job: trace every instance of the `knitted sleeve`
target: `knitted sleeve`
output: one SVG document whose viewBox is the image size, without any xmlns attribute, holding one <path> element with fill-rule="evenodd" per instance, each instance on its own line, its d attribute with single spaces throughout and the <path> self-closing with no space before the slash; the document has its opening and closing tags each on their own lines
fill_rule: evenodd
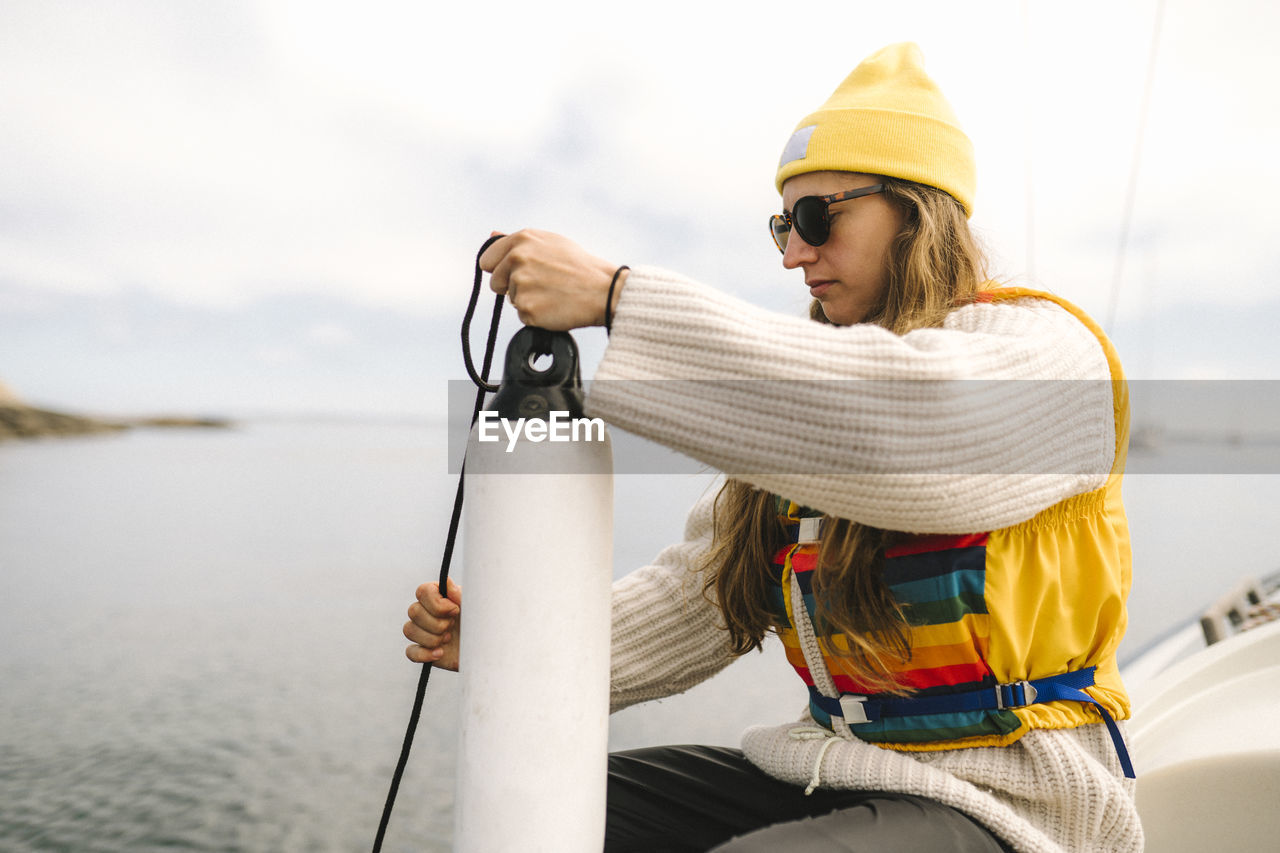
<svg viewBox="0 0 1280 853">
<path fill-rule="evenodd" d="M 684 541 L 663 550 L 653 564 L 638 570 L 613 583 L 612 632 L 611 712 L 633 704 L 682 692 L 717 673 L 735 659 L 728 647 L 728 633 L 721 628 L 718 608 L 702 594 L 701 560 L 711 546 L 714 491 L 698 502 L 688 517 Z"/>
<path fill-rule="evenodd" d="M 753 484 L 832 515 L 887 529 L 923 533 L 966 533 L 1010 526 L 1063 499 L 1102 486 L 1115 456 L 1115 425 L 1109 368 L 1098 338 L 1066 310 L 1045 299 L 1027 298 L 975 304 L 953 311 L 942 328 L 921 329 L 900 336 L 873 325 L 836 327 L 770 312 L 674 274 L 654 268 L 635 267 L 621 295 L 610 341 L 589 392 L 587 412 Z"/>
</svg>

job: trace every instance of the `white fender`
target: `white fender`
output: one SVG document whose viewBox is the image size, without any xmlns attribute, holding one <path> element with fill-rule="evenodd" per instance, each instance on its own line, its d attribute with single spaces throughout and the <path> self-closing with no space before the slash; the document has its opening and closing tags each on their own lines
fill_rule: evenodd
<svg viewBox="0 0 1280 853">
<path fill-rule="evenodd" d="M 455 850 L 467 853 L 599 852 L 603 847 L 607 758 L 613 491 L 610 440 L 560 442 L 519 440 L 509 453 L 506 433 L 497 441 L 481 442 L 473 429 L 467 452 L 463 544 L 465 590 L 460 669 L 463 699 L 455 804 Z"/>
</svg>

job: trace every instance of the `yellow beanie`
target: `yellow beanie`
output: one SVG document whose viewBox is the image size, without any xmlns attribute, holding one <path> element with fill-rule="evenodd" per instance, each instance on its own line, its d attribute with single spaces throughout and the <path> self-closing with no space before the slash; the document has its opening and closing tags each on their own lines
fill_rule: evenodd
<svg viewBox="0 0 1280 853">
<path fill-rule="evenodd" d="M 933 80 L 924 72 L 923 57 L 916 44 L 905 42 L 884 47 L 857 66 L 820 109 L 800 122 L 782 154 L 775 183 L 780 193 L 786 179 L 801 173 L 830 170 L 860 172 L 909 180 L 942 189 L 960 202 L 967 213 L 971 215 L 976 182 L 976 171 L 972 143 L 959 126 L 955 114 Z"/>
</svg>

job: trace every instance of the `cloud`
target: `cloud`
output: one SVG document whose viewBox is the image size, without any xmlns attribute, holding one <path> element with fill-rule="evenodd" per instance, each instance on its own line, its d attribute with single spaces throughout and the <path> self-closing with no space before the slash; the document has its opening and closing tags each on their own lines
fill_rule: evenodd
<svg viewBox="0 0 1280 853">
<path fill-rule="evenodd" d="M 330 321 L 323 321 L 312 325 L 307 330 L 306 337 L 309 342 L 325 348 L 341 348 L 354 343 L 357 339 L 354 333 L 345 325 Z"/>
<path fill-rule="evenodd" d="M 583 2 L 552 4 L 300 3 L 116 3 L 98 6 L 17 0 L 0 6 L 0 105 L 7 126 L 0 144 L 0 310 L 28 310 L 44 291 L 108 299 L 139 291 L 217 317 L 267 306 L 273 298 L 331 300 L 345 311 L 385 310 L 451 330 L 466 304 L 475 252 L 490 230 L 532 226 L 562 231 L 611 261 L 666 265 L 779 311 L 800 312 L 807 301 L 797 273 L 782 271 L 763 222 L 779 203 L 771 181 L 781 146 L 794 122 L 817 107 L 863 55 L 892 40 L 915 39 L 976 144 L 980 189 L 974 223 L 993 248 L 997 273 L 1052 289 L 1102 318 L 1116 298 L 1122 320 L 1222 292 L 1237 305 L 1262 305 L 1271 295 L 1277 208 L 1259 201 L 1280 192 L 1280 173 L 1269 154 L 1280 142 L 1280 107 L 1267 89 L 1280 64 L 1268 42 L 1280 12 L 1268 4 L 1169 5 L 1164 18 L 1129 247 L 1116 290 L 1119 242 L 1156 0 L 1067 4 L 817 3 L 795 21 L 664 1 L 614 8 Z M 302 363 L 367 344 L 367 331 L 336 312 L 289 332 Z"/>
</svg>

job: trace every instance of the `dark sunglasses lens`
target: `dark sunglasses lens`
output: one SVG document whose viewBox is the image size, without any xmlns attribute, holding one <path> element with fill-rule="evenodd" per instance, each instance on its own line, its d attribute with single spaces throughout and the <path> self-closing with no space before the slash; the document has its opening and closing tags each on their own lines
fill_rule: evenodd
<svg viewBox="0 0 1280 853">
<path fill-rule="evenodd" d="M 792 216 L 796 231 L 805 242 L 813 246 L 819 246 L 826 242 L 829 235 L 828 207 L 827 203 L 818 197 L 809 196 L 799 199 L 796 203 Z"/>
<path fill-rule="evenodd" d="M 776 245 L 780 251 L 785 251 L 790 233 L 791 227 L 784 216 L 777 214 L 773 214 L 770 219 L 770 227 L 772 236 Z"/>
</svg>

